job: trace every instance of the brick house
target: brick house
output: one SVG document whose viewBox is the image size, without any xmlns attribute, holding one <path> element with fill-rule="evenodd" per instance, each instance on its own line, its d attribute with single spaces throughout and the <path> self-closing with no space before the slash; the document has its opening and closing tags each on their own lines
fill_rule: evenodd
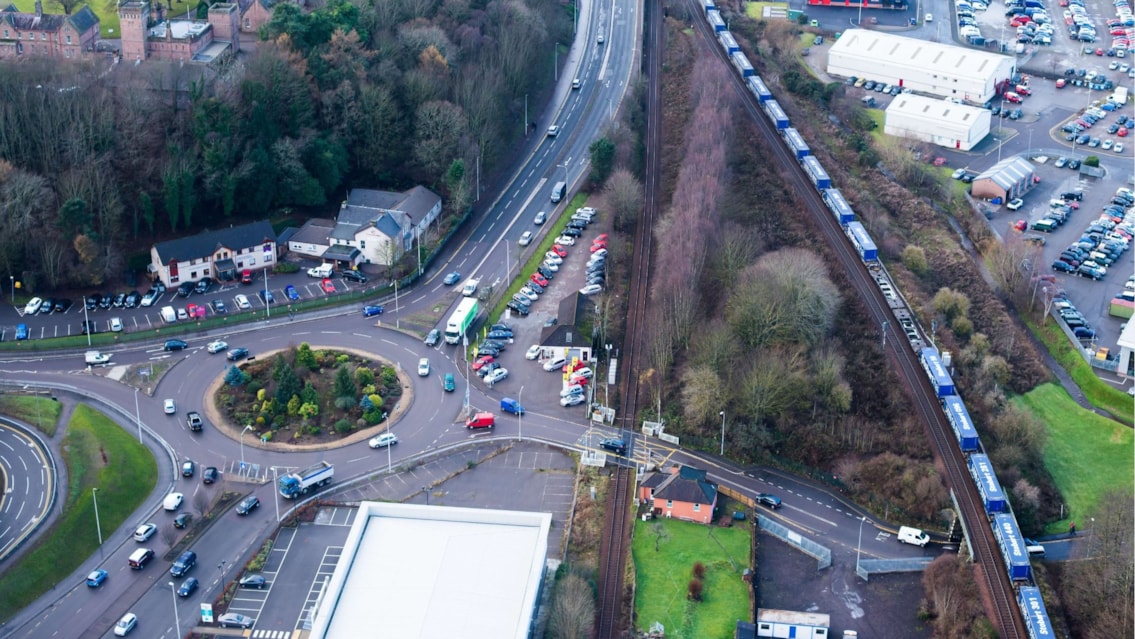
<svg viewBox="0 0 1135 639">
<path fill-rule="evenodd" d="M 89 6 L 84 6 L 71 15 L 47 14 L 43 12 L 42 0 L 35 0 L 35 13 L 20 13 L 13 4 L 0 11 L 0 57 L 10 58 L 25 55 L 38 55 L 74 59 L 94 50 L 99 41 L 100 21 Z"/>
<path fill-rule="evenodd" d="M 652 510 L 655 516 L 678 519 L 706 524 L 711 523 L 717 504 L 717 484 L 706 479 L 706 471 L 687 466 L 674 466 L 667 472 L 654 472 L 647 474 L 639 485 L 638 496 L 640 504 L 652 504 Z"/>
<path fill-rule="evenodd" d="M 119 3 L 117 10 L 120 21 L 121 51 L 123 61 L 140 61 L 150 59 L 208 64 L 225 59 L 241 51 L 239 6 L 233 3 L 219 2 L 209 7 L 206 20 L 202 20 L 168 17 L 165 7 L 159 3 L 153 5 L 145 1 L 130 0 Z"/>
<path fill-rule="evenodd" d="M 185 282 L 194 282 L 206 277 L 221 280 L 234 280 L 242 270 L 259 270 L 274 266 L 277 261 L 276 235 L 271 226 L 266 220 L 214 231 L 208 231 L 194 235 L 152 245 L 150 272 L 156 279 L 160 279 L 167 287 L 176 287 Z"/>
</svg>

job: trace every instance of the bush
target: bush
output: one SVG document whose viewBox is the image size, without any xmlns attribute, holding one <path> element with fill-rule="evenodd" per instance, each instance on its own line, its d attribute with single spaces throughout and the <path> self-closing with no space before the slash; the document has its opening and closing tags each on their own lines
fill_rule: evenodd
<svg viewBox="0 0 1135 639">
<path fill-rule="evenodd" d="M 699 579 L 695 578 L 690 580 L 688 587 L 688 599 L 695 601 L 702 601 L 703 593 L 703 582 Z"/>
<path fill-rule="evenodd" d="M 909 244 L 904 249 L 902 253 L 902 260 L 905 266 L 912 272 L 921 277 L 925 276 L 929 271 L 929 266 L 925 250 L 920 246 Z"/>
<path fill-rule="evenodd" d="M 1083 166 L 1098 167 L 1100 163 L 1099 156 L 1088 156 L 1083 160 Z"/>
<path fill-rule="evenodd" d="M 352 425 L 350 421 L 346 419 L 340 419 L 334 424 L 335 431 L 341 435 L 345 435 L 352 430 Z"/>
</svg>

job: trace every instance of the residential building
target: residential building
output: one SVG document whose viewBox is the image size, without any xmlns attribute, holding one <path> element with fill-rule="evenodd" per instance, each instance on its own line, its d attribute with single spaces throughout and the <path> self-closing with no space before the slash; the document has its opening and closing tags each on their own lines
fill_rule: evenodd
<svg viewBox="0 0 1135 639">
<path fill-rule="evenodd" d="M 685 466 L 673 466 L 669 472 L 652 472 L 647 474 L 640 483 L 638 496 L 640 503 L 651 504 L 653 513 L 658 517 L 673 518 L 707 524 L 712 522 L 717 503 L 717 484 L 706 479 L 706 470 Z"/>
<path fill-rule="evenodd" d="M 276 264 L 276 235 L 268 221 L 261 221 L 214 231 L 210 231 L 152 245 L 150 272 L 156 279 L 160 279 L 167 287 L 175 287 L 187 281 L 197 281 L 205 277 L 228 281 L 236 279 L 241 271 L 270 268 Z"/>
<path fill-rule="evenodd" d="M 590 362 L 593 358 L 593 348 L 592 332 L 596 315 L 594 303 L 589 302 L 589 298 L 574 291 L 560 301 L 557 311 L 557 325 L 542 327 L 539 344 L 542 349 L 541 357 L 562 356 L 569 359 L 576 356 L 580 361 Z"/>
<path fill-rule="evenodd" d="M 274 7 L 280 3 L 276 0 L 237 0 L 240 8 L 240 30 L 245 33 L 258 34 L 261 27 L 270 20 Z M 300 6 L 304 6 L 304 2 L 297 2 Z"/>
<path fill-rule="evenodd" d="M 84 5 L 71 15 L 47 14 L 43 12 L 42 0 L 36 0 L 34 13 L 20 13 L 13 4 L 0 11 L 0 57 L 9 58 L 24 55 L 35 55 L 73 59 L 94 51 L 99 41 L 100 22 L 89 6 Z"/>
<path fill-rule="evenodd" d="M 136 0 L 131 0 L 118 5 L 123 61 L 140 61 L 152 58 L 160 60 L 211 63 L 235 54 L 240 50 L 240 10 L 237 4 L 222 2 L 211 5 L 208 10 L 208 19 L 204 21 L 186 18 L 176 19 L 167 16 L 163 5 Z"/>
</svg>

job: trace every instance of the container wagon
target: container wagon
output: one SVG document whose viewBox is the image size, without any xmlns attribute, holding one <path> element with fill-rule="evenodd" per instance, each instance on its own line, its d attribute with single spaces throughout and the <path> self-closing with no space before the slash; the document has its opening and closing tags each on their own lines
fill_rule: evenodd
<svg viewBox="0 0 1135 639">
<path fill-rule="evenodd" d="M 754 75 L 745 79 L 747 85 L 750 91 L 761 105 L 765 102 L 772 99 L 772 95 L 760 76 Z"/>
<path fill-rule="evenodd" d="M 878 260 L 877 248 L 867 231 L 859 221 L 853 221 L 844 226 L 845 234 L 849 239 L 859 255 L 864 262 L 873 262 Z"/>
<path fill-rule="evenodd" d="M 810 148 L 799 133 L 795 128 L 790 127 L 785 129 L 781 132 L 786 144 L 797 160 L 800 160 L 805 157 L 810 155 Z"/>
<path fill-rule="evenodd" d="M 930 347 L 924 347 L 920 353 L 920 362 L 939 398 L 955 395 L 955 389 L 952 379 L 941 362 L 937 349 Z"/>
<path fill-rule="evenodd" d="M 1009 514 L 994 514 L 993 531 L 996 537 L 1011 580 L 1016 581 L 1028 581 L 1031 576 L 1031 565 L 1029 556 L 1026 550 L 1024 541 L 1014 517 Z"/>
<path fill-rule="evenodd" d="M 1045 607 L 1039 588 L 1032 586 L 1023 586 L 1019 589 L 1018 598 L 1018 603 L 1021 609 L 1030 639 L 1055 639 L 1055 635 Z"/>
<path fill-rule="evenodd" d="M 722 31 L 717 34 L 719 42 L 725 51 L 727 55 L 731 56 L 735 53 L 740 52 L 739 46 L 734 38 L 729 31 Z"/>
<path fill-rule="evenodd" d="M 778 130 L 788 128 L 790 124 L 788 117 L 776 100 L 770 99 L 762 103 L 762 105 L 768 118 Z"/>
<path fill-rule="evenodd" d="M 800 160 L 801 164 L 809 178 L 818 190 L 822 191 L 831 187 L 831 181 L 830 177 L 817 159 L 813 156 L 809 155 Z"/>
<path fill-rule="evenodd" d="M 713 9 L 714 10 L 707 10 L 707 21 L 713 29 L 715 33 L 725 31 L 727 30 L 726 25 L 720 14 L 717 10 Z"/>
<path fill-rule="evenodd" d="M 1004 512 L 1006 508 L 1006 500 L 1004 492 L 997 479 L 989 459 L 985 454 L 972 454 L 969 459 L 968 465 L 971 474 L 981 495 L 987 515 L 992 515 Z"/>
<path fill-rule="evenodd" d="M 845 227 L 849 223 L 855 220 L 855 213 L 838 189 L 829 188 L 823 190 L 821 194 L 826 204 L 841 227 Z"/>
<path fill-rule="evenodd" d="M 943 407 L 946 415 L 953 429 L 961 451 L 966 453 L 977 451 L 980 446 L 979 435 L 961 398 L 957 396 L 943 398 Z"/>
<path fill-rule="evenodd" d="M 704 0 L 702 5 L 707 14 L 711 11 L 717 11 L 716 6 L 714 0 Z"/>
<path fill-rule="evenodd" d="M 730 59 L 742 78 L 746 78 L 754 75 L 755 73 L 753 68 L 749 60 L 743 53 L 738 50 L 730 55 Z"/>
</svg>

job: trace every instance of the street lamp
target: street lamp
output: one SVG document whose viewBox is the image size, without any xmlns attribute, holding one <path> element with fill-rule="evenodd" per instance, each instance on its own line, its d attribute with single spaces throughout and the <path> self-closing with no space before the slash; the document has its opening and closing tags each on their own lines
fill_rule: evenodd
<svg viewBox="0 0 1135 639">
<path fill-rule="evenodd" d="M 223 590 L 224 582 L 224 577 L 223 579 L 225 560 L 221 560 L 217 566 L 219 573 L 220 584 L 221 584 Z"/>
<path fill-rule="evenodd" d="M 100 550 L 103 543 L 103 539 L 101 533 L 101 523 L 100 523 L 97 505 L 97 493 L 99 490 L 98 486 L 97 487 L 92 488 L 92 496 L 96 521 L 96 526 Z"/>
<path fill-rule="evenodd" d="M 859 572 L 860 558 L 861 549 L 862 533 L 863 524 L 865 521 L 866 517 L 863 515 L 860 519 L 859 536 L 857 547 L 857 554 L 856 571 Z"/>
<path fill-rule="evenodd" d="M 253 429 L 252 425 L 246 425 L 246 427 L 242 430 L 240 440 L 241 467 L 242 473 L 245 467 L 245 462 L 243 440 L 244 434 L 249 431 Z"/>
<path fill-rule="evenodd" d="M 142 425 L 140 419 L 140 411 L 139 407 L 138 394 L 140 389 L 136 387 L 135 392 L 136 416 L 136 421 L 137 423 L 139 440 L 140 444 L 143 443 L 142 436 Z"/>
<path fill-rule="evenodd" d="M 524 386 L 522 385 L 519 391 L 518 396 L 518 401 L 519 407 L 517 411 L 518 417 L 518 441 L 522 441 L 522 418 L 524 410 L 523 408 L 522 397 Z"/>
<path fill-rule="evenodd" d="M 14 275 L 10 275 L 11 293 L 11 302 L 14 306 Z"/>
<path fill-rule="evenodd" d="M 725 412 L 720 410 L 719 414 L 722 418 L 721 437 L 721 442 L 720 455 L 723 456 L 724 454 L 724 448 L 725 426 Z"/>
<path fill-rule="evenodd" d="M 425 500 L 427 507 L 429 504 L 429 492 L 426 486 L 422 486 L 422 490 L 425 496 Z"/>
<path fill-rule="evenodd" d="M 607 374 L 605 378 L 605 397 L 604 406 L 609 408 L 609 392 L 610 370 L 611 363 L 610 358 L 610 353 L 612 346 L 611 344 L 605 344 L 605 348 L 607 356 Z"/>
<path fill-rule="evenodd" d="M 179 614 L 177 608 L 177 602 L 176 591 L 174 582 L 170 581 L 168 584 L 170 588 L 172 601 L 175 614 L 175 621 L 177 632 L 177 636 L 181 638 L 182 634 L 180 628 L 180 623 Z"/>
</svg>

